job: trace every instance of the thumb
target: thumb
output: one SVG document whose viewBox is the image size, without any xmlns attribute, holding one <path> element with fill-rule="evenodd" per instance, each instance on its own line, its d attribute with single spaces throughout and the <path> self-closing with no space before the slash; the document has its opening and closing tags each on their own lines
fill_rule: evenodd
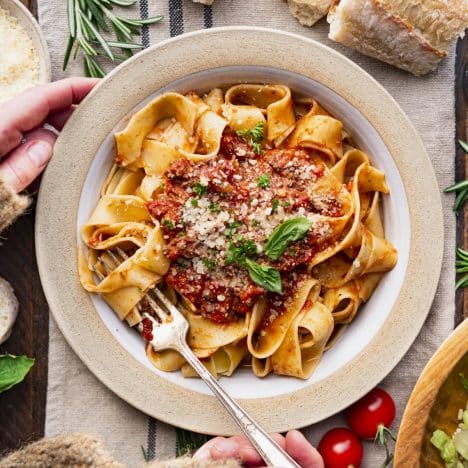
<svg viewBox="0 0 468 468">
<path fill-rule="evenodd" d="M 31 184 L 45 168 L 53 153 L 53 147 L 57 137 L 52 131 L 44 129 L 39 129 L 25 135 L 25 142 L 16 148 L 5 158 L 3 158 L 0 164 L 0 177 L 17 193 L 23 190 Z"/>
<path fill-rule="evenodd" d="M 292 430 L 286 434 L 286 450 L 297 463 L 303 468 L 323 468 L 324 466 L 323 459 L 319 453 L 307 440 L 302 433 L 296 430 Z"/>
</svg>

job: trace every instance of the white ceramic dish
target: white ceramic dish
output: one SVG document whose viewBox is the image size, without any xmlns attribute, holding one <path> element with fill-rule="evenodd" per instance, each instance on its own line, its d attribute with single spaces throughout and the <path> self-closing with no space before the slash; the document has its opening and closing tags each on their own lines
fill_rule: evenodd
<svg viewBox="0 0 468 468">
<path fill-rule="evenodd" d="M 87 222 L 99 199 L 99 190 L 95 189 L 103 185 L 115 157 L 114 133 L 124 128 L 129 117 L 157 95 L 169 91 L 186 92 L 192 89 L 201 92 L 234 83 L 255 83 L 286 84 L 299 96 L 313 96 L 333 115 L 343 121 L 346 129 L 351 132 L 359 147 L 372 157 L 372 164 L 385 172 L 391 195 L 384 197 L 383 208 L 386 237 L 398 250 L 398 262 L 395 268 L 386 275 L 368 303 L 361 308 L 357 317 L 332 349 L 325 353 L 317 369 L 309 380 L 305 381 L 293 378 L 271 375 L 263 379 L 256 378 L 249 369 L 237 370 L 233 377 L 222 379 L 222 383 L 233 397 L 240 398 L 255 398 L 272 397 L 292 392 L 328 377 L 349 362 L 372 340 L 387 318 L 399 293 L 408 262 L 411 225 L 404 186 L 396 166 L 388 150 L 379 135 L 360 112 L 331 90 L 315 81 L 300 75 L 268 67 L 223 67 L 194 74 L 177 81 L 157 91 L 135 107 L 111 132 L 100 147 L 88 173 L 81 195 L 77 219 L 77 238 L 81 226 Z M 101 318 L 120 344 L 140 362 L 153 372 L 189 390 L 210 394 L 209 390 L 201 380 L 183 378 L 179 372 L 167 373 L 155 369 L 147 359 L 141 337 L 120 320 L 108 305 L 97 295 L 90 295 L 93 303 Z M 255 385 L 255 393 L 250 389 Z"/>
<path fill-rule="evenodd" d="M 96 204 L 100 188 L 113 159 L 113 132 L 123 126 L 125 119 L 155 95 L 167 91 L 205 90 L 214 86 L 242 81 L 287 84 L 295 93 L 313 96 L 334 115 L 343 121 L 361 148 L 370 154 L 373 164 L 385 171 L 392 194 L 383 203 L 386 237 L 399 251 L 399 260 L 396 268 L 387 274 L 372 297 L 340 340 L 323 358 L 316 372 L 306 381 L 276 376 L 260 380 L 247 371 L 237 372 L 233 377 L 221 379 L 223 384 L 270 432 L 299 427 L 318 421 L 346 407 L 373 387 L 396 365 L 414 340 L 428 313 L 440 273 L 443 239 L 443 227 L 439 192 L 432 168 L 419 138 L 407 118 L 385 90 L 357 66 L 339 54 L 315 42 L 293 35 L 265 29 L 238 27 L 192 33 L 151 48 L 117 68 L 90 95 L 69 121 L 57 143 L 57 153 L 47 171 L 41 187 L 36 236 L 39 269 L 46 294 L 58 325 L 73 348 L 94 373 L 116 393 L 138 408 L 167 422 L 201 432 L 227 434 L 235 432 L 236 428 L 199 380 L 184 379 L 177 373 L 163 373 L 153 368 L 147 360 L 141 338 L 118 319 L 99 297 L 89 295 L 79 286 L 75 251 L 81 226 Z M 424 254 L 430 244 L 433 254 L 429 260 Z M 422 170 L 426 174 L 423 182 L 418 175 Z"/>
</svg>

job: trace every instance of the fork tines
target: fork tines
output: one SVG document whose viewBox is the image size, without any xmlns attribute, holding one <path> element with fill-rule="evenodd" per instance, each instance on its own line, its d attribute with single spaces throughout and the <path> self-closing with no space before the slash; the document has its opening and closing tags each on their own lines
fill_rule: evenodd
<svg viewBox="0 0 468 468">
<path fill-rule="evenodd" d="M 166 322 L 171 320 L 171 315 L 175 308 L 175 313 L 179 313 L 166 296 L 156 287 L 144 295 L 141 301 L 136 305 L 137 309 L 140 314 L 148 313 L 162 322 Z M 109 250 L 104 251 L 97 257 L 97 261 L 104 273 L 95 265 L 92 266 L 93 270 L 99 281 L 103 281 L 116 268 L 125 261 L 131 257 L 120 247 L 116 247 L 115 251 Z"/>
</svg>

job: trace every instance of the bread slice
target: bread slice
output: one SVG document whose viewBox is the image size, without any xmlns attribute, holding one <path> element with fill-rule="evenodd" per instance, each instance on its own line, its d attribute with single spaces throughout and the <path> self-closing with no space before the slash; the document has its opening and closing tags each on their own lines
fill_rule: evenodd
<svg viewBox="0 0 468 468">
<path fill-rule="evenodd" d="M 466 27 L 468 27 L 468 0 L 381 0 L 382 4 L 387 11 L 404 19 L 419 33 L 427 39 L 434 48 L 447 52 L 453 42 L 458 36 L 462 36 Z"/>
<path fill-rule="evenodd" d="M 423 75 L 435 69 L 441 59 L 447 55 L 446 51 L 435 48 L 421 33 L 414 29 L 409 22 L 387 10 L 382 0 L 335 0 L 327 19 L 330 24 L 329 38 L 335 41 L 355 49 L 364 54 L 378 59 L 408 71 L 417 76 Z"/>
<path fill-rule="evenodd" d="M 310 27 L 327 14 L 333 1 L 331 0 L 288 0 L 288 4 L 291 14 L 303 25 Z"/>
<path fill-rule="evenodd" d="M 7 281 L 0 277 L 0 344 L 4 342 L 8 339 L 17 316 L 19 305 L 13 289 Z"/>
</svg>

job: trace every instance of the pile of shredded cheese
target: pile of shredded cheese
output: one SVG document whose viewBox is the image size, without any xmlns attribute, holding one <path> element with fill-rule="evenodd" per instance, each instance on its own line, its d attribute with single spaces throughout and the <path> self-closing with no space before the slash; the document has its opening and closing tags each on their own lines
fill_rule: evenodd
<svg viewBox="0 0 468 468">
<path fill-rule="evenodd" d="M 18 94 L 24 90 L 38 83 L 39 79 L 39 58 L 31 39 L 24 28 L 18 23 L 17 19 L 13 17 L 5 10 L 0 7 L 0 102 L 12 97 Z"/>
</svg>

